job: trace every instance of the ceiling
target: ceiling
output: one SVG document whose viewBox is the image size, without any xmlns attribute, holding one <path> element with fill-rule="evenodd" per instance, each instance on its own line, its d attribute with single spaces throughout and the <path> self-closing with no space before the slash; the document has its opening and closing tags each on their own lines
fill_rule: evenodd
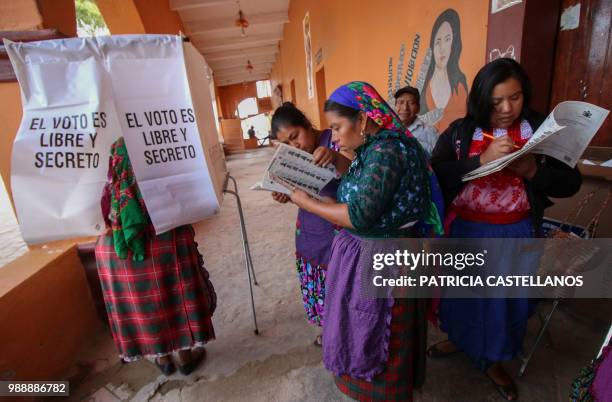
<svg viewBox="0 0 612 402">
<path fill-rule="evenodd" d="M 288 0 L 170 0 L 170 8 L 178 13 L 186 30 L 186 34 L 197 49 L 203 54 L 213 71 L 216 85 L 221 86 L 256 80 L 268 79 L 278 51 L 278 43 L 282 38 L 284 24 L 288 22 Z M 240 8 L 249 24 L 243 37 L 240 27 L 235 25 Z M 254 68 L 250 71 L 245 69 L 249 60 Z"/>
</svg>

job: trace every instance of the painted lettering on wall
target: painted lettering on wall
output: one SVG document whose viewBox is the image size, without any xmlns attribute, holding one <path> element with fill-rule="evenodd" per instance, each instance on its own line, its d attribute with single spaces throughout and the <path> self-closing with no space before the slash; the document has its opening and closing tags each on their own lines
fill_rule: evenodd
<svg viewBox="0 0 612 402">
<path fill-rule="evenodd" d="M 404 85 L 412 85 L 413 75 L 414 77 L 414 72 L 416 64 L 416 60 L 420 46 L 420 35 L 417 33 L 414 38 L 412 47 L 404 81 Z"/>
</svg>

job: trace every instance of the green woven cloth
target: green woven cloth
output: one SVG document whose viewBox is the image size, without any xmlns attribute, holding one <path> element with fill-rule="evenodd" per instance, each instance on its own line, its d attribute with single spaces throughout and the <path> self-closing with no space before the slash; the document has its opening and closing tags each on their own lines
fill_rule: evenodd
<svg viewBox="0 0 612 402">
<path fill-rule="evenodd" d="M 112 145 L 111 150 L 110 164 L 111 198 L 110 218 L 115 250 L 120 259 L 126 259 L 131 250 L 133 261 L 144 261 L 145 254 L 146 229 L 150 223 L 150 219 L 146 210 L 142 196 L 139 190 L 129 158 L 123 137 L 121 137 Z"/>
</svg>

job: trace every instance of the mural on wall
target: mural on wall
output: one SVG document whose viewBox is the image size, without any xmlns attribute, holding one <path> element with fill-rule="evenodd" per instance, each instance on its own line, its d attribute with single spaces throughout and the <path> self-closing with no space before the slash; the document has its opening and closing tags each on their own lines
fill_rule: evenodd
<svg viewBox="0 0 612 402">
<path fill-rule="evenodd" d="M 304 41 L 304 45 L 306 57 L 306 71 L 307 87 L 308 99 L 313 99 L 314 97 L 313 60 L 312 53 L 311 37 L 310 28 L 310 19 L 308 11 L 303 20 Z"/>
<path fill-rule="evenodd" d="M 459 14 L 453 9 L 447 9 L 439 15 L 432 26 L 429 43 L 417 74 L 415 78 L 415 62 L 421 47 L 421 36 L 418 32 L 414 37 L 402 86 L 407 85 L 415 86 L 421 92 L 421 119 L 433 126 L 440 132 L 444 131 L 452 121 L 465 115 L 468 86 L 465 75 L 459 65 L 462 50 L 461 31 Z M 405 44 L 401 44 L 397 67 L 397 71 L 395 83 L 393 83 L 393 59 L 389 57 L 388 86 L 388 97 L 393 105 L 393 93 L 400 88 L 400 78 L 404 69 Z"/>
<path fill-rule="evenodd" d="M 511 43 L 505 50 L 501 50 L 497 48 L 493 48 L 489 53 L 489 57 L 488 61 L 490 62 L 499 58 L 510 58 L 514 60 L 516 60 L 515 51 L 515 47 Z"/>
</svg>

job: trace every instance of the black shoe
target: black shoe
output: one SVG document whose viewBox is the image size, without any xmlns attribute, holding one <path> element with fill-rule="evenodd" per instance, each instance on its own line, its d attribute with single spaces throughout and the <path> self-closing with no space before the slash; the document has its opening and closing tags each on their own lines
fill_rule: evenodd
<svg viewBox="0 0 612 402">
<path fill-rule="evenodd" d="M 186 376 L 192 373 L 206 357 L 206 350 L 202 348 L 202 352 L 196 357 L 193 357 L 193 352 L 192 355 L 192 360 L 189 362 L 183 365 L 179 365 L 179 371 L 182 375 Z"/>
<path fill-rule="evenodd" d="M 172 362 L 164 364 L 159 363 L 157 358 L 155 358 L 154 363 L 155 361 L 155 364 L 160 370 L 164 375 L 169 376 L 173 374 L 176 370 L 175 364 Z"/>
</svg>

